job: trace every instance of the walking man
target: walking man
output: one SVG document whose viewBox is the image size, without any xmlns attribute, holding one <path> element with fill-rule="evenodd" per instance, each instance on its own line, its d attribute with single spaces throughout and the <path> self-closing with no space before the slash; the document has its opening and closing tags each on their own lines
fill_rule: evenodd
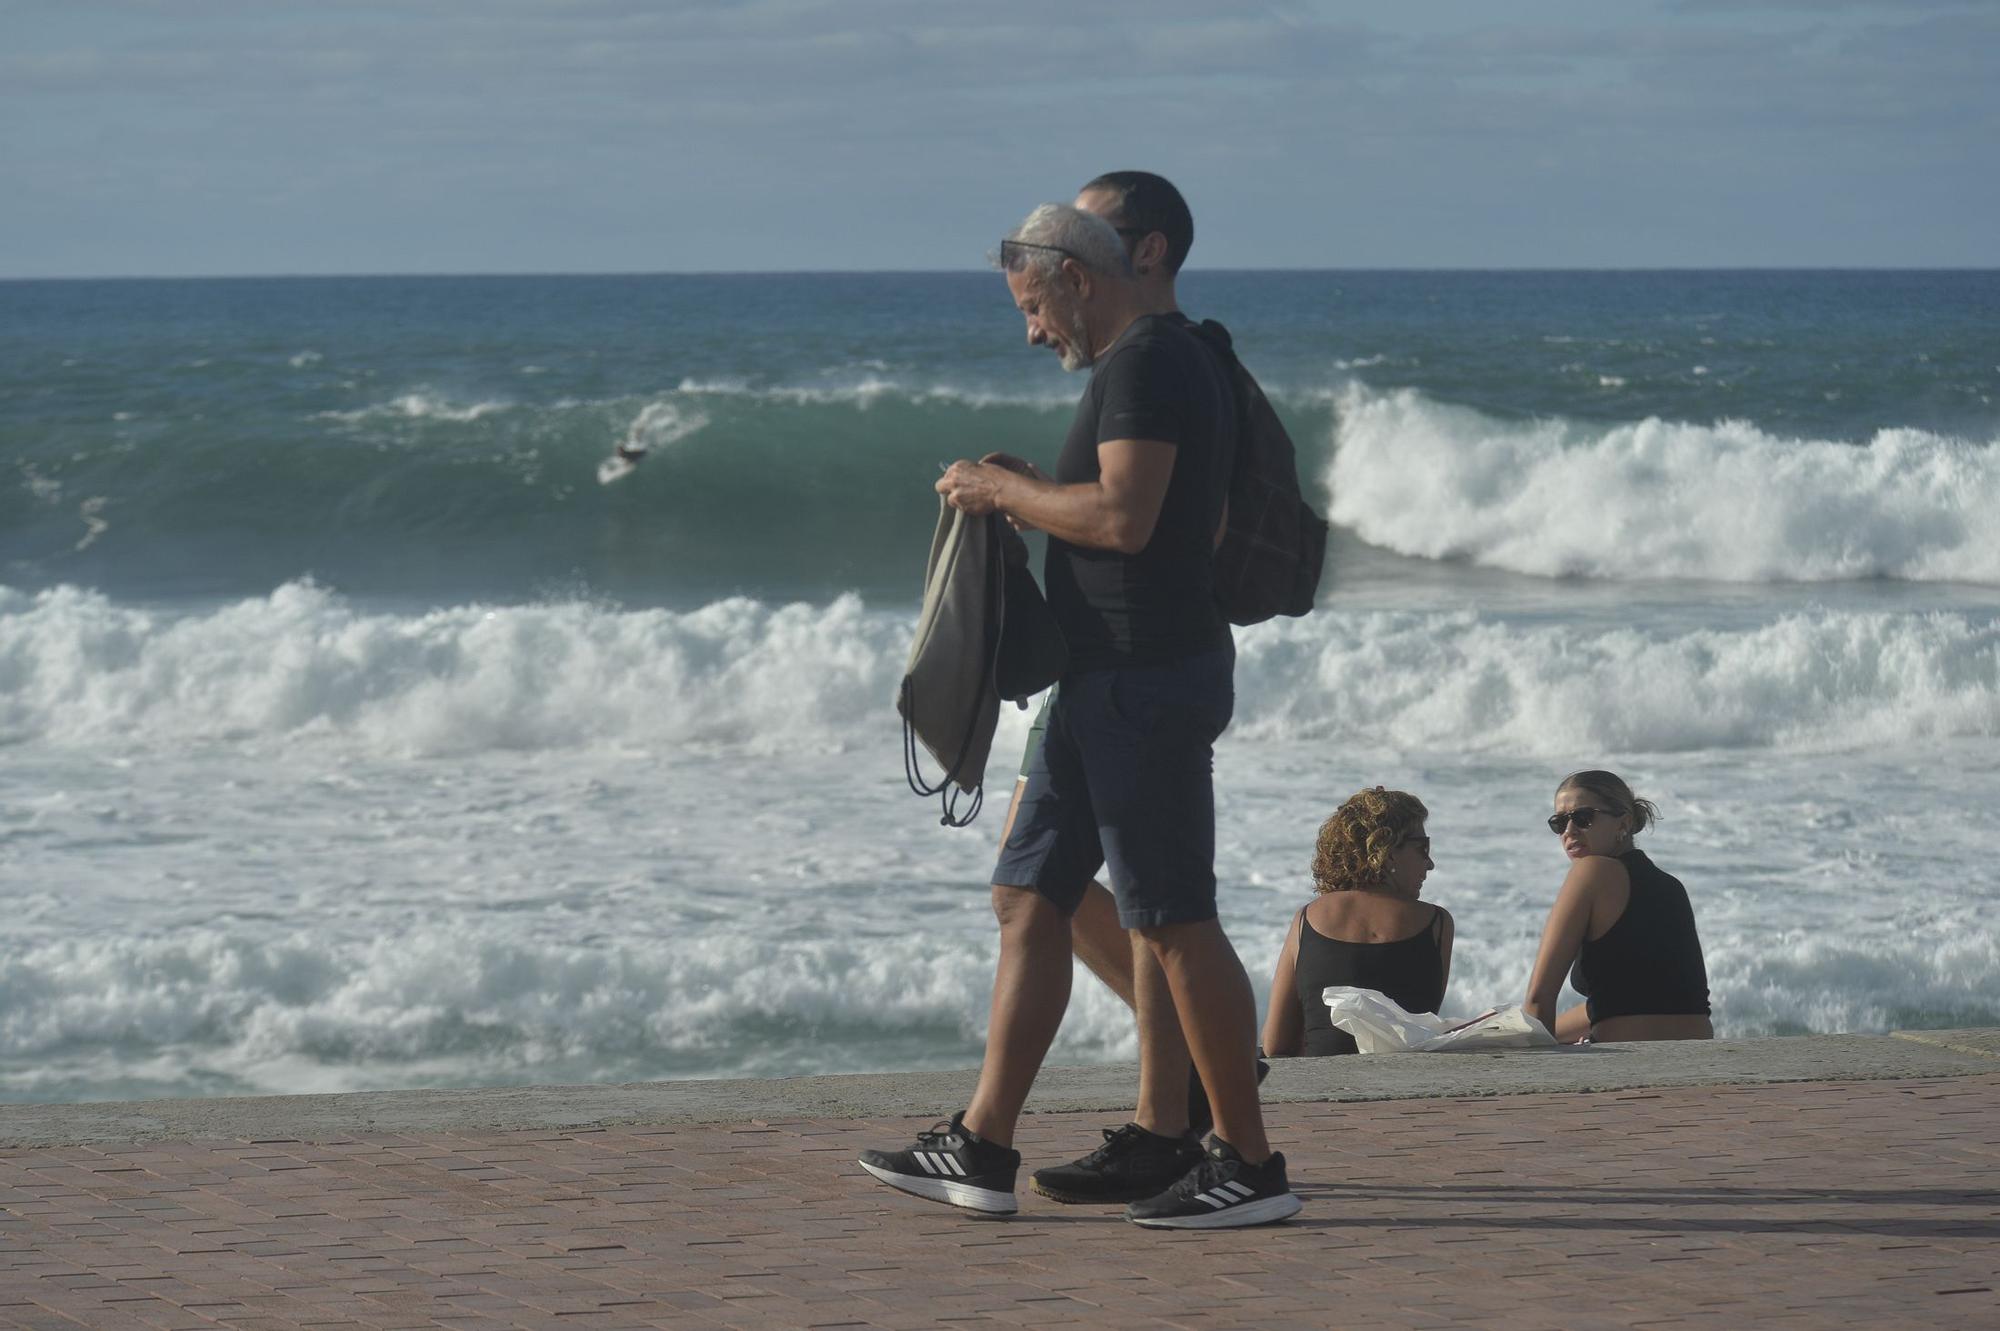
<svg viewBox="0 0 2000 1331">
<path fill-rule="evenodd" d="M 1074 955 L 1136 1014 L 1144 1005 L 1155 1019 L 1146 1021 L 1136 1106 L 1130 1123 L 1105 1132 L 1103 1143 L 1076 1160 L 1036 1170 L 1032 1182 L 1037 1193 L 1067 1203 L 1129 1202 L 1153 1196 L 1184 1174 L 1201 1156 L 1200 1138 L 1214 1125 L 1203 1086 L 1195 1076 L 1163 974 L 1144 938 L 1123 928 L 1112 893 L 1092 880 L 1070 918 Z M 1194 242 L 1194 219 L 1181 193 L 1167 178 L 1145 171 L 1113 171 L 1095 177 L 1080 188 L 1074 205 L 1112 224 L 1130 261 L 1140 312 L 1182 320 L 1175 280 Z M 1036 718 L 1003 827 L 1003 844 L 1013 827 L 1031 763 L 1045 732 L 1052 692 Z M 1038 328 L 1029 327 L 1029 342 L 1048 345 Z"/>
<path fill-rule="evenodd" d="M 1233 710 L 1233 642 L 1212 593 L 1212 553 L 1233 458 L 1233 396 L 1217 360 L 1177 319 L 1152 310 L 1114 225 L 1069 205 L 1038 207 L 1000 247 L 999 263 L 1032 343 L 1050 346 L 1068 369 L 1093 368 L 1052 477 L 1006 455 L 954 463 L 936 485 L 951 505 L 974 516 L 994 512 L 1049 534 L 1045 587 L 1072 654 L 994 873 L 992 894 L 1002 936 L 986 1053 L 972 1103 L 904 1151 L 864 1153 L 861 1163 L 876 1178 L 908 1192 L 991 1214 L 1012 1213 L 1019 1155 L 1012 1147 L 1018 1117 L 1067 1006 L 1071 981 L 1071 918 L 1099 867 L 1108 868 L 1120 924 L 1141 938 L 1172 1002 L 1138 1002 L 1142 1065 L 1166 1023 L 1175 1023 L 1207 1090 L 1216 1130 L 1203 1154 L 1170 1160 L 1180 1177 L 1127 1207 L 1127 1219 L 1158 1228 L 1214 1228 L 1280 1221 L 1300 1208 L 1264 1130 L 1254 1077 L 1255 1003 L 1248 979 L 1216 916 L 1212 748 Z"/>
</svg>

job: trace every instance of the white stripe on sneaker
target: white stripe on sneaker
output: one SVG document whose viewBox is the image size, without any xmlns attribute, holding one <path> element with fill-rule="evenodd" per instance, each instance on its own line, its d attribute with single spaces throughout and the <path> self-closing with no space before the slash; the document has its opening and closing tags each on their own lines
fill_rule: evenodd
<svg viewBox="0 0 2000 1331">
<path fill-rule="evenodd" d="M 941 1154 L 939 1158 L 948 1168 L 951 1173 L 959 1177 L 966 1177 L 966 1172 L 962 1165 L 956 1160 L 955 1156 Z"/>
</svg>

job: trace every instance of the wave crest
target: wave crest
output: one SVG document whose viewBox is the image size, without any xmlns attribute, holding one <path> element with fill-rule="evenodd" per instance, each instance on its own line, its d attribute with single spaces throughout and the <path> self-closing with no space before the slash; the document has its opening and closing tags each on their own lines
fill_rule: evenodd
<svg viewBox="0 0 2000 1331">
<path fill-rule="evenodd" d="M 2000 528 L 1988 516 L 2000 507 L 2000 448 L 1908 429 L 1881 430 L 1865 445 L 1781 438 L 1734 419 L 1704 425 L 1658 420 L 1594 426 L 1558 418 L 1513 423 L 1431 400 L 1412 390 L 1377 392 L 1356 384 L 1341 392 L 1331 470 L 1332 519 L 1374 544 L 1414 557 L 1459 560 L 1536 576 L 1758 582 L 1884 578 L 2000 584 Z"/>
</svg>

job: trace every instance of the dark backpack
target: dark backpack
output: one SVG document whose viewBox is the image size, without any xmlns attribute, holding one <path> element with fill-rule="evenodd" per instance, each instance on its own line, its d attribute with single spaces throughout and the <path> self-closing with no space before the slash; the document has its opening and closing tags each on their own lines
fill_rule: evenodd
<svg viewBox="0 0 2000 1331">
<path fill-rule="evenodd" d="M 1312 610 L 1325 561 L 1328 525 L 1305 501 L 1299 484 L 1295 445 L 1260 386 L 1236 356 L 1228 329 L 1212 319 L 1186 325 L 1217 355 L 1227 373 L 1237 405 L 1237 439 L 1229 487 L 1226 531 L 1214 557 L 1215 599 L 1233 625 L 1252 625 L 1277 615 L 1300 616 Z"/>
</svg>

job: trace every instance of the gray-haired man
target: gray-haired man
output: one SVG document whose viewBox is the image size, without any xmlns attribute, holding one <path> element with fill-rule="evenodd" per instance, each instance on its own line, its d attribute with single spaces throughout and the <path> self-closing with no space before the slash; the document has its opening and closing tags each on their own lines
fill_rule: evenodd
<svg viewBox="0 0 2000 1331">
<path fill-rule="evenodd" d="M 1055 349 L 1066 368 L 1094 370 L 1051 478 L 1015 457 L 956 462 L 936 484 L 951 505 L 974 515 L 996 511 L 1050 536 L 1044 584 L 1072 654 L 992 880 L 1002 947 L 980 1084 L 967 1108 L 902 1151 L 864 1153 L 861 1164 L 881 1180 L 911 1193 L 991 1213 L 1012 1213 L 1019 1155 L 1011 1149 L 1018 1116 L 1067 1006 L 1071 979 L 1071 918 L 1100 866 L 1109 868 L 1121 925 L 1143 938 L 1174 1002 L 1140 1007 L 1142 1057 L 1151 1043 L 1146 1024 L 1175 1018 L 1209 1093 L 1217 1134 L 1171 1188 L 1129 1206 L 1126 1218 L 1160 1228 L 1209 1228 L 1268 1223 L 1300 1208 L 1266 1139 L 1254 1078 L 1255 998 L 1216 914 L 1212 748 L 1233 711 L 1233 642 L 1212 593 L 1212 538 L 1221 520 L 1233 450 L 1233 397 L 1217 361 L 1180 322 L 1151 309 L 1115 226 L 1072 205 L 1038 207 L 1001 246 L 999 262 L 1032 342 Z"/>
</svg>

